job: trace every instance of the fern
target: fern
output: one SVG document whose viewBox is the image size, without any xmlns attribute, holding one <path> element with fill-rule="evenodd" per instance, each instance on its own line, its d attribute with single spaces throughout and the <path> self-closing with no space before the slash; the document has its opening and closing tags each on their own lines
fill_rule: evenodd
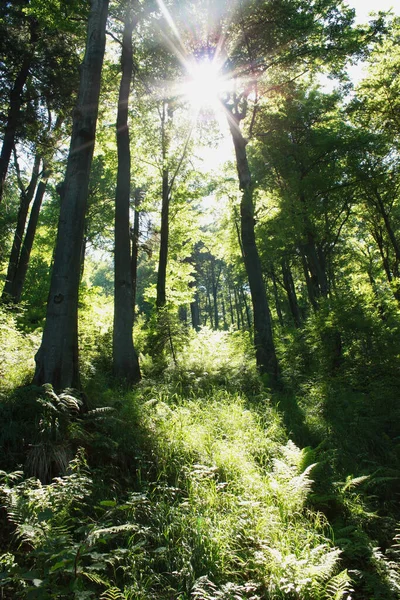
<svg viewBox="0 0 400 600">
<path fill-rule="evenodd" d="M 350 594 L 354 591 L 351 586 L 352 581 L 346 569 L 338 574 L 331 578 L 327 584 L 325 590 L 325 596 L 326 600 L 343 600 L 346 598 L 350 598 Z"/>
<path fill-rule="evenodd" d="M 100 538 L 106 537 L 128 532 L 136 531 L 138 527 L 136 524 L 131 524 L 127 523 L 127 524 L 113 526 L 109 527 L 101 528 L 96 528 L 90 532 L 87 538 L 87 544 L 92 545 Z"/>
<path fill-rule="evenodd" d="M 125 594 L 121 592 L 121 590 L 115 587 L 112 587 L 103 592 L 100 597 L 100 600 L 126 600 L 126 597 L 127 598 Z"/>
</svg>

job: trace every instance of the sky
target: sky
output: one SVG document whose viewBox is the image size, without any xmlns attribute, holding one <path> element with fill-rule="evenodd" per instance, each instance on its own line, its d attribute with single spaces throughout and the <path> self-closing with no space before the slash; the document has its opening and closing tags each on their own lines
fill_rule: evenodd
<svg viewBox="0 0 400 600">
<path fill-rule="evenodd" d="M 400 0 L 379 0 L 379 3 L 375 0 L 347 0 L 347 4 L 352 8 L 355 8 L 356 12 L 356 23 L 364 23 L 368 21 L 368 17 L 369 13 L 375 11 L 382 10 L 386 11 L 392 8 L 394 13 L 398 15 L 400 14 Z"/>
</svg>

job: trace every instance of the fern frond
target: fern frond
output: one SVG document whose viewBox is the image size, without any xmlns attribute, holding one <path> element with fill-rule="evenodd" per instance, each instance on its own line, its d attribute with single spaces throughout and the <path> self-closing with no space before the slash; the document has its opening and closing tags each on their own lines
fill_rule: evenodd
<svg viewBox="0 0 400 600">
<path fill-rule="evenodd" d="M 116 412 L 114 411 L 116 410 L 112 407 L 100 407 L 89 411 L 82 416 L 86 419 L 93 418 Z"/>
<path fill-rule="evenodd" d="M 100 600 L 126 600 L 126 598 L 125 594 L 115 587 L 108 589 L 100 595 Z"/>
<path fill-rule="evenodd" d="M 370 480 L 371 475 L 367 475 L 365 476 L 361 476 L 352 478 L 351 476 L 346 477 L 346 481 L 341 489 L 342 492 L 346 491 L 346 490 L 354 488 L 360 485 L 366 481 Z"/>
<path fill-rule="evenodd" d="M 352 592 L 354 591 L 351 586 L 352 582 L 347 570 L 343 570 L 337 575 L 331 578 L 327 584 L 325 590 L 325 596 L 326 600 L 342 600 Z"/>
<path fill-rule="evenodd" d="M 89 533 L 87 538 L 87 542 L 90 546 L 97 541 L 100 537 L 104 536 L 117 535 L 117 534 L 129 532 L 137 530 L 137 524 L 127 524 L 121 525 L 95 529 Z"/>
<path fill-rule="evenodd" d="M 81 400 L 69 394 L 65 393 L 61 393 L 58 398 L 58 403 L 62 409 L 68 412 L 72 412 L 79 413 L 83 404 Z"/>
<path fill-rule="evenodd" d="M 82 570 L 81 575 L 85 577 L 90 581 L 99 585 L 101 585 L 107 587 L 109 586 L 109 582 L 104 579 L 96 573 L 84 571 L 83 572 Z"/>
</svg>

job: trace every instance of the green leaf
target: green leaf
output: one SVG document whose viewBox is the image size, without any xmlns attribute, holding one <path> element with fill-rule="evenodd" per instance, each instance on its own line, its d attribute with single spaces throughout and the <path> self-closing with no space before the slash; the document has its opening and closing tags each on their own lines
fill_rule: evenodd
<svg viewBox="0 0 400 600">
<path fill-rule="evenodd" d="M 104 500 L 99 503 L 99 505 L 105 507 L 115 507 L 117 503 L 115 500 Z"/>
</svg>

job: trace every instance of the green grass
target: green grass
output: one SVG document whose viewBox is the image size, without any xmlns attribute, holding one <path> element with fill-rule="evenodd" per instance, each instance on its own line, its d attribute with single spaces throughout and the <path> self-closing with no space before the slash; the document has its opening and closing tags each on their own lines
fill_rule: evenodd
<svg viewBox="0 0 400 600">
<path fill-rule="evenodd" d="M 1 408 L 3 422 L 9 423 L 2 438 L 1 493 L 6 512 L 0 513 L 4 534 L 1 544 L 0 581 L 3 598 L 100 598 L 182 600 L 246 599 L 335 600 L 395 600 L 400 590 L 396 528 L 399 518 L 393 497 L 398 485 L 398 445 L 395 435 L 398 413 L 394 387 L 387 389 L 385 405 L 380 400 L 380 388 L 362 392 L 346 387 L 341 379 L 313 378 L 273 395 L 257 376 L 249 339 L 205 330 L 189 337 L 188 344 L 177 352 L 177 365 L 170 363 L 163 378 L 151 379 L 151 372 L 133 392 L 107 386 L 103 376 L 96 380 L 95 366 L 107 360 L 105 354 L 86 365 L 89 413 L 78 412 L 73 400 L 36 388 L 16 388 L 30 376 L 25 361 L 30 344 L 9 320 L 17 341 L 8 347 L 9 363 L 16 361 L 16 371 L 6 367 Z M 26 478 L 27 474 L 41 475 L 45 482 Z M 66 457 L 78 456 L 66 469 Z M 35 463 L 31 455 L 44 449 Z M 26 474 L 6 474 L 17 468 Z M 61 477 L 50 482 L 57 468 Z"/>
</svg>

